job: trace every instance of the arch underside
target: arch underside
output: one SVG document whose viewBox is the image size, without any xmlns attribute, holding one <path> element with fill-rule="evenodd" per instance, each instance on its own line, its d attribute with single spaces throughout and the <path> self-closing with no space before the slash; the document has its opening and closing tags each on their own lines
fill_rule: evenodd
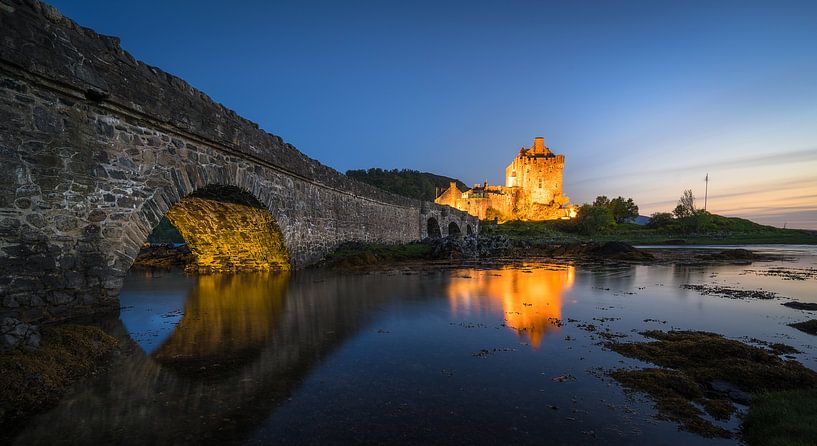
<svg viewBox="0 0 817 446">
<path fill-rule="evenodd" d="M 188 268 L 203 272 L 289 270 L 290 266 L 289 256 L 282 235 L 269 211 L 249 194 L 233 187 L 211 186 L 191 194 L 169 209 L 166 216 L 184 238 L 195 259 L 195 264 Z"/>
<path fill-rule="evenodd" d="M 436 218 L 432 217 L 427 220 L 427 236 L 430 238 L 439 238 L 442 236 L 440 227 L 439 223 Z"/>
<path fill-rule="evenodd" d="M 458 226 L 456 222 L 450 222 L 448 226 L 448 235 L 451 236 L 458 237 L 461 235 L 461 231 L 459 226 Z"/>
</svg>

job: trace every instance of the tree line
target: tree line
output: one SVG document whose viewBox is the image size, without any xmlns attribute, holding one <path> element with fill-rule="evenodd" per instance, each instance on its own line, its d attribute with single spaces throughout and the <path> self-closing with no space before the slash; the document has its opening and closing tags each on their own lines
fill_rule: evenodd
<svg viewBox="0 0 817 446">
<path fill-rule="evenodd" d="M 437 188 L 444 190 L 448 188 L 451 181 L 456 181 L 461 190 L 469 189 L 462 181 L 444 176 L 407 169 L 397 169 L 387 170 L 379 168 L 357 170 L 347 170 L 346 175 L 351 178 L 399 195 L 426 201 L 435 201 Z"/>
<path fill-rule="evenodd" d="M 575 224 L 578 232 L 588 235 L 594 235 L 612 229 L 617 225 L 629 222 L 639 216 L 639 209 L 632 198 L 617 197 L 612 199 L 602 195 L 597 197 L 592 204 L 585 204 L 580 207 Z M 653 213 L 647 226 L 651 228 L 662 228 L 673 225 L 683 232 L 692 232 L 706 229 L 711 222 L 711 214 L 704 210 L 696 208 L 694 195 L 692 190 L 688 189 L 683 192 L 676 206 L 672 212 L 659 212 Z"/>
</svg>

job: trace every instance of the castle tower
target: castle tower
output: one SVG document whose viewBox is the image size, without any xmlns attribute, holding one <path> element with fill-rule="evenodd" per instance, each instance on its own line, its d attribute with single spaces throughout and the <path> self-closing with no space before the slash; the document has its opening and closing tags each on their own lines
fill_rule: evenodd
<svg viewBox="0 0 817 446">
<path fill-rule="evenodd" d="M 544 154 L 546 149 L 544 143 L 544 137 L 535 137 L 534 140 L 534 144 L 532 148 L 533 152 L 533 154 Z"/>
</svg>

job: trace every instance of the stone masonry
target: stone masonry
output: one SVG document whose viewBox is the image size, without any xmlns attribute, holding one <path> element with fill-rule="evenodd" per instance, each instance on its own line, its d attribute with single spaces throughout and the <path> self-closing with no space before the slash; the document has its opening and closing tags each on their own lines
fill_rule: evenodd
<svg viewBox="0 0 817 446">
<path fill-rule="evenodd" d="M 28 322 L 60 319 L 119 306 L 116 298 L 126 273 L 151 230 L 166 215 L 182 227 L 193 252 L 213 269 L 236 269 L 242 265 L 300 267 L 314 262 L 345 241 L 402 242 L 425 238 L 432 217 L 444 236 L 454 230 L 479 232 L 478 219 L 446 206 L 403 198 L 357 182 L 320 163 L 215 102 L 180 79 L 138 61 L 119 47 L 118 39 L 100 35 L 62 16 L 55 8 L 36 1 L 0 0 L 0 273 L 0 317 L 12 317 Z M 252 203 L 234 201 L 236 192 L 251 197 Z"/>
</svg>

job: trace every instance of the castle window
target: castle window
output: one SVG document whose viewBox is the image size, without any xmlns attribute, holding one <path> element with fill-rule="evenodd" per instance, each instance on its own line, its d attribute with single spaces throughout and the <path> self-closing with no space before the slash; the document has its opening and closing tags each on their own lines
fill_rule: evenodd
<svg viewBox="0 0 817 446">
<path fill-rule="evenodd" d="M 538 182 L 538 186 L 540 189 L 543 188 L 543 183 L 541 179 Z"/>
</svg>

